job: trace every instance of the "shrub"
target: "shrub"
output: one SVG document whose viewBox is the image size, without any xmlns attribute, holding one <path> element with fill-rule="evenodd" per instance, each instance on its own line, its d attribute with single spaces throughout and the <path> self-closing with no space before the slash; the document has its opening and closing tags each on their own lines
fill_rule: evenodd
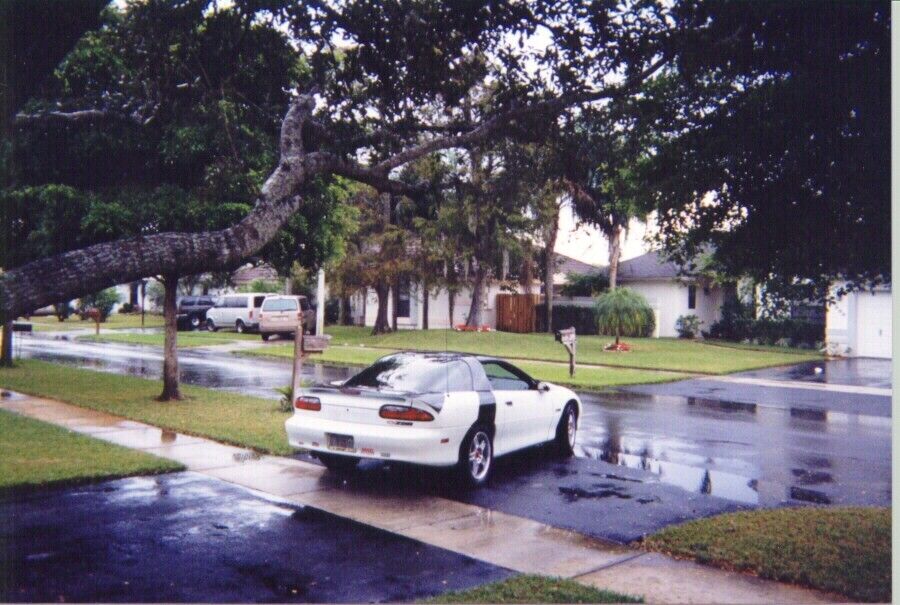
<svg viewBox="0 0 900 605">
<path fill-rule="evenodd" d="M 119 313 L 125 313 L 125 314 L 135 312 L 136 306 L 129 302 L 126 302 L 121 305 L 119 309 Z"/>
<path fill-rule="evenodd" d="M 325 303 L 325 315 L 324 317 L 326 324 L 333 325 L 338 324 L 340 319 L 340 300 L 336 298 L 328 298 Z"/>
<path fill-rule="evenodd" d="M 281 293 L 284 289 L 283 284 L 277 282 L 264 280 L 260 278 L 252 281 L 248 284 L 237 289 L 238 292 L 249 292 L 272 293 Z"/>
<path fill-rule="evenodd" d="M 824 327 L 822 323 L 790 318 L 766 318 L 756 319 L 752 317 L 752 312 L 745 306 L 735 301 L 722 305 L 722 318 L 711 326 L 709 332 L 705 333 L 706 337 L 736 342 L 748 342 L 764 345 L 789 346 L 805 348 L 816 348 L 817 344 L 824 340 Z"/>
<path fill-rule="evenodd" d="M 82 297 L 79 302 L 79 313 L 84 319 L 90 309 L 96 309 L 100 314 L 100 320 L 101 322 L 106 320 L 114 307 L 120 300 L 118 292 L 113 288 L 109 288 L 96 293 Z"/>
<path fill-rule="evenodd" d="M 645 336 L 652 332 L 655 321 L 653 311 L 643 296 L 627 288 L 617 288 L 598 297 L 595 304 L 598 329 L 601 334 L 614 335 L 618 346 L 621 336 Z"/>
<path fill-rule="evenodd" d="M 293 388 L 290 385 L 282 387 L 276 387 L 274 390 L 282 395 L 278 402 L 277 408 L 279 412 L 288 413 L 293 410 L 293 400 L 292 396 L 293 392 Z"/>
<path fill-rule="evenodd" d="M 64 321 L 72 314 L 73 310 L 69 302 L 64 302 L 62 303 L 58 303 L 54 305 L 54 314 L 60 322 Z"/>
<path fill-rule="evenodd" d="M 552 311 L 552 331 L 574 327 L 578 335 L 595 335 L 599 334 L 595 310 L 590 306 L 560 303 L 554 303 Z M 536 321 L 536 331 L 547 333 L 545 303 L 535 305 Z"/>
<path fill-rule="evenodd" d="M 695 338 L 700 333 L 700 327 L 702 323 L 696 315 L 691 314 L 679 316 L 676 322 L 675 327 L 680 338 L 691 339 Z"/>
<path fill-rule="evenodd" d="M 566 284 L 562 286 L 560 291 L 563 296 L 573 297 L 578 296 L 595 296 L 607 290 L 609 286 L 609 280 L 605 274 L 599 272 L 591 274 L 568 273 L 566 276 Z"/>
</svg>

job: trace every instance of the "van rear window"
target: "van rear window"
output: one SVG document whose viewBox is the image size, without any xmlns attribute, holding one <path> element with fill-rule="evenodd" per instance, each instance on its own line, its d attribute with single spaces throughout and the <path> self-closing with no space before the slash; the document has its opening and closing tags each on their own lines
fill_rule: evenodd
<svg viewBox="0 0 900 605">
<path fill-rule="evenodd" d="M 289 299 L 268 299 L 263 303 L 262 310 L 265 311 L 296 311 L 298 308 L 297 299 Z"/>
</svg>

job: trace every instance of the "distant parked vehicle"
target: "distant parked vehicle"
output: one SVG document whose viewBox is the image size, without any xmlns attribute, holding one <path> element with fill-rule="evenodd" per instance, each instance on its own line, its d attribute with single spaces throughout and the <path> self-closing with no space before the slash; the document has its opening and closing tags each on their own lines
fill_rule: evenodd
<svg viewBox="0 0 900 605">
<path fill-rule="evenodd" d="M 187 296 L 183 297 L 179 300 L 177 314 L 177 325 L 179 330 L 192 329 L 198 329 L 206 324 L 206 312 L 215 304 L 215 300 L 214 296 L 204 295 L 202 296 Z"/>
<path fill-rule="evenodd" d="M 258 330 L 262 304 L 268 294 L 264 293 L 243 293 L 226 295 L 219 298 L 215 305 L 206 312 L 206 328 L 211 331 L 216 331 L 220 329 L 233 329 L 238 333 Z"/>
<path fill-rule="evenodd" d="M 298 326 L 302 326 L 306 333 L 314 334 L 315 326 L 315 312 L 310 305 L 308 300 L 305 296 L 287 295 L 270 295 L 265 299 L 261 308 L 259 327 L 259 332 L 264 341 L 274 334 L 279 335 L 284 338 L 292 337 Z"/>
</svg>

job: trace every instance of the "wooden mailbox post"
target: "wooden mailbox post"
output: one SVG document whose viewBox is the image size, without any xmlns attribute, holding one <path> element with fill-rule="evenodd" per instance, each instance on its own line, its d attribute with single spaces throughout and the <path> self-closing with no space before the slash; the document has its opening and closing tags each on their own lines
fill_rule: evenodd
<svg viewBox="0 0 900 605">
<path fill-rule="evenodd" d="M 311 354 L 318 354 L 324 352 L 327 348 L 331 338 L 330 335 L 304 335 L 302 325 L 298 325 L 295 335 L 294 344 L 294 358 L 292 378 L 292 401 L 296 396 L 302 371 L 304 357 Z"/>
<path fill-rule="evenodd" d="M 560 330 L 555 332 L 555 340 L 562 343 L 566 349 L 569 355 L 569 369 L 570 377 L 574 376 L 575 370 L 576 346 L 577 339 L 575 327 L 569 327 L 571 328 Z"/>
</svg>

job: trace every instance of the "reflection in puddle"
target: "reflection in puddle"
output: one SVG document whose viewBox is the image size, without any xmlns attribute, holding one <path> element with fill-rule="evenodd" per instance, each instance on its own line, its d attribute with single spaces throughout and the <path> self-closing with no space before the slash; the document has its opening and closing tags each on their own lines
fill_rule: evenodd
<svg viewBox="0 0 900 605">
<path fill-rule="evenodd" d="M 830 497 L 821 492 L 801 487 L 794 486 L 790 488 L 790 497 L 795 500 L 818 504 L 830 504 L 832 501 Z"/>
</svg>

